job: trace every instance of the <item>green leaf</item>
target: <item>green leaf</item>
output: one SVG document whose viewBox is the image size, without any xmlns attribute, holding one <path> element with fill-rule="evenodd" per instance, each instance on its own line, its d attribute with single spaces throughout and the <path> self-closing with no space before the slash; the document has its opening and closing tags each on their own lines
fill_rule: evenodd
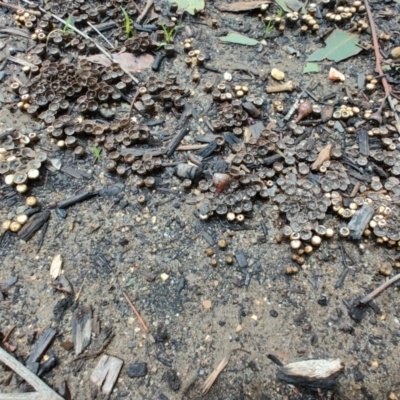
<svg viewBox="0 0 400 400">
<path fill-rule="evenodd" d="M 126 287 L 129 287 L 133 285 L 136 279 L 136 277 L 133 277 L 127 282 Z"/>
<path fill-rule="evenodd" d="M 219 38 L 221 41 L 239 44 L 253 46 L 258 44 L 259 43 L 257 40 L 250 38 L 246 36 L 235 33 L 232 33 L 225 36 Z"/>
<path fill-rule="evenodd" d="M 292 11 L 300 12 L 304 13 L 304 4 L 302 3 L 298 0 L 275 0 L 275 3 L 280 7 L 286 12 L 294 12 Z"/>
<path fill-rule="evenodd" d="M 315 52 L 308 57 L 307 61 L 320 61 L 326 58 L 327 59 L 333 61 L 338 62 L 355 55 L 359 53 L 363 49 L 356 45 L 359 39 L 358 35 L 351 34 L 341 30 L 336 29 L 326 40 L 326 48 L 316 50 Z"/>
<path fill-rule="evenodd" d="M 199 11 L 203 10 L 205 6 L 205 0 L 171 0 L 170 3 L 173 2 L 178 4 L 179 9 L 186 10 L 189 14 L 193 15 L 197 13 Z"/>
<path fill-rule="evenodd" d="M 319 65 L 315 63 L 307 63 L 303 70 L 303 73 L 314 73 L 319 72 Z"/>
</svg>

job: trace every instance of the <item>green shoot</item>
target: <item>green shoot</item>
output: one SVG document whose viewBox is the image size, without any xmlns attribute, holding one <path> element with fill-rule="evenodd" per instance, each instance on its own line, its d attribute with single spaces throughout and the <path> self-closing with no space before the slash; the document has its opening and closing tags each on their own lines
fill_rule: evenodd
<svg viewBox="0 0 400 400">
<path fill-rule="evenodd" d="M 123 13 L 125 21 L 125 32 L 128 38 L 134 35 L 136 32 L 134 28 L 132 28 L 131 21 L 129 16 L 126 10 L 121 6 L 121 9 Z"/>
<path fill-rule="evenodd" d="M 95 146 L 92 150 L 95 157 L 96 161 L 100 161 L 101 159 L 101 150 L 97 147 Z"/>
<path fill-rule="evenodd" d="M 284 16 L 284 12 L 283 9 L 280 8 L 277 12 L 276 15 L 277 17 L 282 18 Z"/>
<path fill-rule="evenodd" d="M 70 14 L 68 18 L 65 22 L 64 29 L 63 27 L 63 32 L 74 32 L 72 28 L 71 30 L 71 27 L 73 23 L 73 16 L 71 15 Z"/>
<path fill-rule="evenodd" d="M 62 29 L 55 29 L 50 32 L 47 36 L 46 43 L 46 47 L 48 46 L 48 42 L 52 36 L 54 34 L 58 32 L 62 35 L 65 33 L 70 33 L 74 34 L 74 30 L 70 27 L 73 26 L 73 17 L 71 14 L 66 21 L 64 23 L 64 28 Z"/>
<path fill-rule="evenodd" d="M 172 28 L 168 29 L 166 27 L 163 23 L 161 26 L 161 27 L 164 32 L 165 39 L 165 43 L 164 42 L 159 45 L 159 47 L 165 46 L 165 44 L 170 44 L 172 42 L 172 38 L 176 31 L 182 27 L 183 26 L 176 26 Z"/>
<path fill-rule="evenodd" d="M 272 20 L 270 21 L 269 21 L 267 26 L 266 27 L 264 31 L 264 37 L 266 36 L 273 31 L 274 27 Z"/>
</svg>

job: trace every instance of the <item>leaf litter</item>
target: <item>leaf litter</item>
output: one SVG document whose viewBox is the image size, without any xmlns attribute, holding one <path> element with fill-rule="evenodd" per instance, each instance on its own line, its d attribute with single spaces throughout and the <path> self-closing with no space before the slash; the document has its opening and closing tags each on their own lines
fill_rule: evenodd
<svg viewBox="0 0 400 400">
<path fill-rule="evenodd" d="M 253 46 L 257 45 L 259 42 L 256 40 L 246 36 L 240 34 L 234 33 L 232 33 L 225 36 L 219 38 L 221 41 L 231 43 L 244 45 Z"/>
<path fill-rule="evenodd" d="M 134 72 L 140 70 L 148 68 L 153 64 L 154 58 L 151 54 L 147 54 L 136 56 L 130 53 L 124 52 L 126 53 L 114 54 L 112 55 L 113 59 L 112 61 L 107 57 L 103 54 L 98 54 L 90 56 L 83 56 L 79 58 L 85 59 L 94 63 L 102 65 L 106 67 L 110 66 L 113 60 L 116 64 L 117 63 L 130 72 Z"/>
<path fill-rule="evenodd" d="M 316 50 L 315 52 L 308 57 L 307 61 L 322 61 L 323 59 L 327 59 L 331 61 L 339 62 L 352 56 L 356 55 L 362 51 L 362 47 L 356 46 L 359 40 L 359 36 L 337 29 L 336 28 L 326 40 L 326 47 L 321 49 Z"/>
</svg>

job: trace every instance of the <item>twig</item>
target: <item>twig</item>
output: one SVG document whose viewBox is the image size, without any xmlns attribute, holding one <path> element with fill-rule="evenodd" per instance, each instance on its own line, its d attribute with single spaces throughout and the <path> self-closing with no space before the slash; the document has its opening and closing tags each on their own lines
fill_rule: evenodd
<svg viewBox="0 0 400 400">
<path fill-rule="evenodd" d="M 207 147 L 207 144 L 197 144 L 192 145 L 182 145 L 176 148 L 177 151 L 183 151 L 198 150 Z"/>
<path fill-rule="evenodd" d="M 137 23 L 141 23 L 141 22 L 147 14 L 152 6 L 154 2 L 154 0 L 147 0 L 146 6 L 145 7 L 142 12 L 139 16 L 136 21 Z"/>
<path fill-rule="evenodd" d="M 15 10 L 19 10 L 22 8 L 14 5 L 1 2 L 0 1 L 0 6 L 5 6 L 3 7 L 9 8 Z"/>
<path fill-rule="evenodd" d="M 79 300 L 81 293 L 83 289 L 83 287 L 87 276 L 86 274 L 83 280 L 79 290 L 75 298 L 75 303 Z"/>
<path fill-rule="evenodd" d="M 361 299 L 360 302 L 361 305 L 365 305 L 371 301 L 375 298 L 382 292 L 394 283 L 399 280 L 400 280 L 400 274 L 398 274 L 386 282 L 381 285 L 372 292 Z"/>
<path fill-rule="evenodd" d="M 126 300 L 132 309 L 139 321 L 145 332 L 148 332 L 149 330 L 149 329 L 141 316 L 131 301 L 129 297 L 125 291 L 122 292 Z"/>
<path fill-rule="evenodd" d="M 137 99 L 139 94 L 139 90 L 137 90 L 131 102 L 131 103 L 128 116 L 128 117 L 129 122 L 131 118 L 134 105 Z"/>
<path fill-rule="evenodd" d="M 42 228 L 39 239 L 38 244 L 37 251 L 36 249 L 36 254 L 39 253 L 40 250 L 44 241 L 45 235 L 47 231 L 49 223 L 49 221 L 48 221 L 46 222 L 45 222 Z"/>
<path fill-rule="evenodd" d="M 59 208 L 66 208 L 75 204 L 79 202 L 84 201 L 98 195 L 99 191 L 93 191 L 91 192 L 84 192 L 80 194 L 64 200 L 58 203 L 57 206 Z"/>
<path fill-rule="evenodd" d="M 64 399 L 60 396 L 48 386 L 39 378 L 27 368 L 15 359 L 15 358 L 0 347 L 0 361 L 5 364 L 17 374 L 27 382 L 35 389 L 37 393 L 35 393 L 37 396 L 28 397 L 26 393 L 19 397 L 18 398 L 19 394 L 13 394 L 13 399 L 25 399 L 32 398 L 51 400 L 62 400 Z"/>
<path fill-rule="evenodd" d="M 94 26 L 89 22 L 88 21 L 88 25 L 101 37 L 102 37 L 111 48 L 114 48 L 114 46 L 101 32 L 97 30 L 98 29 Z"/>
<path fill-rule="evenodd" d="M 381 80 L 384 88 L 386 97 L 388 98 L 388 102 L 391 109 L 395 112 L 396 126 L 397 131 L 400 133 L 400 118 L 397 114 L 394 108 L 394 105 L 391 98 L 391 93 L 392 89 L 390 84 L 388 82 L 386 76 L 382 70 L 380 49 L 375 25 L 371 9 L 368 0 L 364 0 L 364 2 L 368 17 L 370 26 L 373 43 L 376 64 L 375 69 L 379 76 L 382 76 Z"/>
<path fill-rule="evenodd" d="M 225 356 L 220 363 L 209 376 L 204 383 L 202 390 L 202 395 L 205 395 L 209 390 L 219 375 L 221 373 L 228 363 L 230 358 L 231 352 L 228 352 Z"/>
</svg>

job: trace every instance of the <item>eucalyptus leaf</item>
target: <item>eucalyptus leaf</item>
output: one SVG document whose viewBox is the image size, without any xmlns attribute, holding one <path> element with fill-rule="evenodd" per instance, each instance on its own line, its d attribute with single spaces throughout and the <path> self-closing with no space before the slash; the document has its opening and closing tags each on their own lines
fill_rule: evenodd
<svg viewBox="0 0 400 400">
<path fill-rule="evenodd" d="M 300 12 L 304 13 L 304 4 L 298 0 L 275 0 L 275 3 L 286 12 L 294 12 L 292 11 Z"/>
<path fill-rule="evenodd" d="M 314 63 L 307 63 L 303 70 L 303 73 L 315 73 L 320 71 L 319 66 L 318 64 Z"/>
<path fill-rule="evenodd" d="M 170 3 L 173 2 L 178 4 L 179 9 L 186 10 L 189 14 L 193 15 L 200 11 L 204 9 L 205 5 L 205 0 L 172 0 L 174 1 L 170 1 Z"/>
<path fill-rule="evenodd" d="M 246 36 L 235 33 L 231 33 L 226 36 L 220 37 L 219 39 L 224 42 L 228 42 L 237 44 L 253 46 L 258 44 L 259 43 L 257 40 L 250 38 Z"/>
<path fill-rule="evenodd" d="M 333 61 L 338 62 L 355 55 L 359 53 L 363 49 L 356 45 L 359 39 L 358 35 L 351 34 L 342 30 L 336 29 L 331 34 L 326 40 L 326 47 L 321 49 L 316 50 L 315 52 L 308 57 L 307 61 L 320 61 L 326 59 Z"/>
</svg>

